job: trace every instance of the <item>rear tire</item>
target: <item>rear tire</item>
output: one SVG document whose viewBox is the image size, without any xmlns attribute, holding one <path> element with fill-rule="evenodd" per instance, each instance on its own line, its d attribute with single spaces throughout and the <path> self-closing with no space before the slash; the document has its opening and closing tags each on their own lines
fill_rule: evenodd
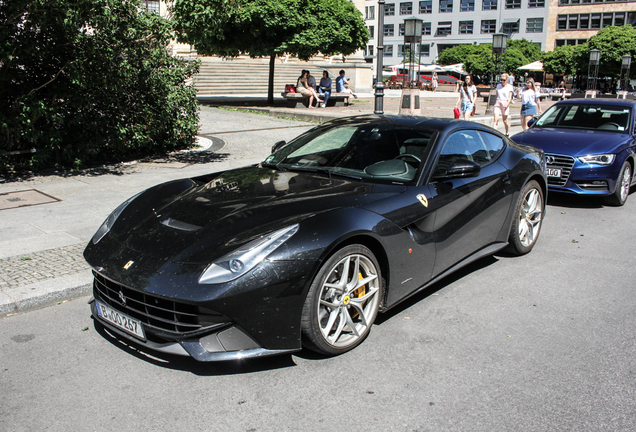
<svg viewBox="0 0 636 432">
<path fill-rule="evenodd" d="M 630 190 L 632 178 L 631 165 L 626 161 L 623 166 L 621 170 L 619 175 L 614 194 L 604 197 L 604 204 L 612 206 L 623 206 L 628 198 Z"/>
<path fill-rule="evenodd" d="M 304 346 L 312 350 L 327 355 L 336 355 L 349 351 L 358 345 L 366 338 L 377 315 L 384 290 L 384 285 L 379 264 L 373 253 L 367 247 L 360 245 L 351 245 L 338 250 L 321 267 L 311 286 L 302 311 L 301 326 Z"/>
<path fill-rule="evenodd" d="M 512 254 L 518 256 L 526 254 L 532 250 L 540 233 L 545 204 L 542 190 L 537 181 L 533 180 L 525 185 L 521 191 L 515 209 L 514 217 L 509 237 L 509 244 L 507 251 Z"/>
</svg>

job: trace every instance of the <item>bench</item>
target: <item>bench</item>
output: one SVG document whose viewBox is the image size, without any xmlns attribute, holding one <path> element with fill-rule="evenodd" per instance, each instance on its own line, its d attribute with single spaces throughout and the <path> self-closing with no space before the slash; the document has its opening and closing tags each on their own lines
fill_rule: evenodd
<svg viewBox="0 0 636 432">
<path fill-rule="evenodd" d="M 302 94 L 298 93 L 282 92 L 281 95 L 286 101 L 286 106 L 289 108 L 297 108 L 308 107 L 309 96 L 303 96 Z M 332 92 L 327 103 L 327 106 L 344 106 L 344 103 L 347 98 L 352 97 L 349 93 L 344 93 Z M 322 95 L 324 99 L 324 95 Z"/>
<path fill-rule="evenodd" d="M 558 101 L 563 100 L 567 98 L 568 100 L 571 96 L 571 93 L 565 92 L 554 92 L 552 93 L 551 94 L 551 99 L 554 101 Z"/>
</svg>

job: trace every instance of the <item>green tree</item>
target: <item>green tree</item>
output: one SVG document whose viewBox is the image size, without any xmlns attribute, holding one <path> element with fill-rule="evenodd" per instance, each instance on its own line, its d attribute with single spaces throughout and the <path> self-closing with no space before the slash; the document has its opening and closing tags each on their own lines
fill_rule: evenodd
<svg viewBox="0 0 636 432">
<path fill-rule="evenodd" d="M 21 163 L 22 168 L 36 169 L 45 167 L 74 168 L 135 155 L 164 152 L 191 145 L 198 126 L 197 106 L 194 89 L 186 84 L 198 68 L 198 64 L 188 64 L 169 55 L 165 48 L 173 35 L 170 22 L 153 13 L 146 13 L 138 2 L 110 0 L 0 0 L 0 87 L 0 169 L 7 170 L 10 165 Z M 20 156 L 1 156 L 6 152 L 21 152 L 35 147 L 36 153 Z"/>
<path fill-rule="evenodd" d="M 560 46 L 549 52 L 543 53 L 542 57 L 543 67 L 544 71 L 549 74 L 566 75 L 579 75 L 587 73 L 587 69 L 583 70 L 583 65 L 582 60 L 586 55 L 589 59 L 589 50 L 587 44 L 572 46 Z"/>
<path fill-rule="evenodd" d="M 629 26 L 611 26 L 603 29 L 589 39 L 588 44 L 589 49 L 600 49 L 599 76 L 604 77 L 620 78 L 621 70 L 622 56 L 628 54 L 633 58 L 636 53 L 636 28 Z M 584 58 L 585 63 L 589 64 L 589 51 Z M 635 76 L 631 72 L 629 76 Z M 585 73 L 588 73 L 586 68 Z"/>
<path fill-rule="evenodd" d="M 268 103 L 273 104 L 274 70 L 276 56 L 288 54 L 306 60 L 320 53 L 327 55 L 341 54 L 348 55 L 366 47 L 369 36 L 360 12 L 350 0 L 175 0 L 172 11 L 179 40 L 194 45 L 198 53 L 205 55 L 236 56 L 240 54 L 247 54 L 254 58 L 270 56 L 269 70 Z"/>
</svg>

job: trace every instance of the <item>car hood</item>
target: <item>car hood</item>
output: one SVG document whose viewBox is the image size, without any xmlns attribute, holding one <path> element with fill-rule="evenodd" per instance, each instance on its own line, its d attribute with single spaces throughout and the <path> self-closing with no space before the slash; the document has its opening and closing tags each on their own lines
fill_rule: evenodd
<svg viewBox="0 0 636 432">
<path fill-rule="evenodd" d="M 401 186 L 370 184 L 354 179 L 330 178 L 325 174 L 288 171 L 284 172 L 253 166 L 200 177 L 166 183 L 147 190 L 128 205 L 115 223 L 110 233 L 114 240 L 137 252 L 164 260 L 185 263 L 196 263 L 209 262 L 264 234 L 332 210 L 349 206 L 361 207 L 377 200 L 402 192 L 405 188 Z"/>
<path fill-rule="evenodd" d="M 576 157 L 591 154 L 615 153 L 622 146 L 632 140 L 630 135 L 613 132 L 596 131 L 569 129 L 541 127 L 531 128 L 524 132 L 514 135 L 511 139 L 517 143 L 530 145 L 542 149 L 547 153 L 569 155 Z"/>
</svg>

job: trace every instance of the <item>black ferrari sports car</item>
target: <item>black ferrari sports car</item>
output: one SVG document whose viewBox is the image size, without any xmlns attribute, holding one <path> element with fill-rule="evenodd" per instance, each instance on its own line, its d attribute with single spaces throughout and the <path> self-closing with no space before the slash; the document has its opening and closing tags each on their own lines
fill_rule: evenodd
<svg viewBox="0 0 636 432">
<path fill-rule="evenodd" d="M 297 351 L 304 346 L 329 356 L 349 351 L 365 339 L 379 311 L 383 312 L 463 266 L 505 248 L 519 256 L 532 250 L 540 233 L 547 191 L 543 151 L 517 144 L 487 126 L 466 121 L 392 116 L 359 116 L 327 122 L 288 142 L 275 143 L 272 154 L 260 164 L 157 185 L 125 201 L 107 218 L 87 246 L 84 256 L 95 272 L 91 310 L 95 319 L 114 337 L 127 339 L 152 350 L 190 356 L 204 362 L 264 356 Z"/>
</svg>

